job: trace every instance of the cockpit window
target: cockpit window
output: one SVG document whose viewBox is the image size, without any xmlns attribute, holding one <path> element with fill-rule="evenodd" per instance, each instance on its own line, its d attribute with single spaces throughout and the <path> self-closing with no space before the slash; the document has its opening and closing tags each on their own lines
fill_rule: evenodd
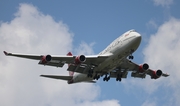
<svg viewBox="0 0 180 106">
<path fill-rule="evenodd" d="M 124 33 L 125 38 L 127 36 L 132 32 L 137 32 L 133 29 L 131 30 L 127 31 L 129 32 Z"/>
<path fill-rule="evenodd" d="M 130 32 L 137 32 L 135 31 L 137 30 L 134 29 L 130 30 Z"/>
</svg>

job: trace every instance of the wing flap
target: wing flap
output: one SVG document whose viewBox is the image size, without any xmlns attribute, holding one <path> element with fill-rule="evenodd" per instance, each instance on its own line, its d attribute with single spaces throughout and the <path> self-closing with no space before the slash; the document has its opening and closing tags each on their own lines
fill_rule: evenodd
<svg viewBox="0 0 180 106">
<path fill-rule="evenodd" d="M 79 65 L 70 65 L 67 70 L 70 71 L 81 73 L 86 74 L 87 72 L 88 67 L 87 66 L 86 64 L 83 64 Z"/>
<path fill-rule="evenodd" d="M 45 64 L 41 63 L 38 64 L 43 65 L 58 67 L 63 67 L 65 63 L 63 62 L 57 61 L 53 61 L 53 60 Z"/>
<path fill-rule="evenodd" d="M 145 78 L 146 76 L 146 74 L 144 73 L 132 72 L 131 75 L 131 77 L 138 78 Z"/>
<path fill-rule="evenodd" d="M 110 77 L 113 78 L 117 78 L 118 74 L 118 72 L 110 72 Z M 120 78 L 127 78 L 127 76 L 128 72 L 126 71 L 125 71 L 121 73 L 122 77 Z"/>
</svg>

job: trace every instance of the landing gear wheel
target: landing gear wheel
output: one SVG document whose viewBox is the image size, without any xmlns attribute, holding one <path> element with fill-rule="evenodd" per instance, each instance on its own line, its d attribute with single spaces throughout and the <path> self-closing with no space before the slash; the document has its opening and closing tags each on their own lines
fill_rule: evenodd
<svg viewBox="0 0 180 106">
<path fill-rule="evenodd" d="M 99 76 L 98 74 L 96 79 L 97 81 L 100 77 L 100 74 Z"/>
<path fill-rule="evenodd" d="M 116 81 L 118 81 L 118 78 L 116 78 Z"/>
<path fill-rule="evenodd" d="M 105 81 L 106 80 L 104 76 L 103 81 Z"/>
<path fill-rule="evenodd" d="M 93 79 L 94 79 L 98 80 L 100 77 L 101 76 L 96 74 Z"/>
<path fill-rule="evenodd" d="M 108 77 L 107 77 L 106 81 L 109 81 L 110 80 L 110 76 Z"/>
<path fill-rule="evenodd" d="M 104 76 L 103 81 L 109 81 L 110 80 L 110 76 L 106 77 L 108 76 L 106 74 L 105 77 Z"/>
<path fill-rule="evenodd" d="M 120 81 L 121 83 L 121 78 L 116 78 L 116 81 Z"/>
<path fill-rule="evenodd" d="M 132 59 L 133 61 L 134 57 L 135 56 L 130 55 L 129 58 L 130 59 Z"/>
<path fill-rule="evenodd" d="M 134 56 L 131 56 L 132 61 L 134 58 Z"/>
<path fill-rule="evenodd" d="M 121 83 L 121 78 L 119 80 Z"/>
<path fill-rule="evenodd" d="M 116 80 L 116 81 L 120 81 L 121 83 L 122 75 L 123 74 L 118 74 Z"/>
</svg>

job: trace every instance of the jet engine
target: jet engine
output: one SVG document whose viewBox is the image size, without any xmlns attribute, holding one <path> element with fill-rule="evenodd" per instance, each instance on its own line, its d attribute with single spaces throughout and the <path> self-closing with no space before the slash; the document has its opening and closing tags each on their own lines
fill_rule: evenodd
<svg viewBox="0 0 180 106">
<path fill-rule="evenodd" d="M 51 62 L 51 55 L 45 55 L 47 56 L 42 56 L 41 60 L 40 60 L 39 64 L 45 64 L 49 62 L 50 60 Z"/>
<path fill-rule="evenodd" d="M 79 64 L 82 63 L 86 61 L 86 57 L 84 55 L 80 55 L 81 56 L 77 56 L 75 59 L 75 64 Z"/>
<path fill-rule="evenodd" d="M 151 74 L 151 79 L 156 79 L 160 77 L 161 77 L 162 73 L 162 71 L 160 70 L 156 70 L 158 71 L 153 71 L 152 76 Z"/>
<path fill-rule="evenodd" d="M 139 66 L 139 72 L 142 73 L 146 70 L 149 69 L 149 65 L 147 63 L 143 63 L 145 64 Z"/>
</svg>

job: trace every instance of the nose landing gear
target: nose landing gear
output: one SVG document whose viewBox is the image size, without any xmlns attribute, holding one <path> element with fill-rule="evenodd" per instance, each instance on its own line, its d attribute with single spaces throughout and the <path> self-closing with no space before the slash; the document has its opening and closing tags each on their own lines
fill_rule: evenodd
<svg viewBox="0 0 180 106">
<path fill-rule="evenodd" d="M 128 58 L 133 60 L 134 58 L 135 57 L 131 54 L 134 52 L 134 49 L 131 49 L 130 52 L 131 53 Z"/>
<path fill-rule="evenodd" d="M 132 53 L 128 58 L 133 60 L 134 58 L 134 56 L 132 56 Z"/>
</svg>

